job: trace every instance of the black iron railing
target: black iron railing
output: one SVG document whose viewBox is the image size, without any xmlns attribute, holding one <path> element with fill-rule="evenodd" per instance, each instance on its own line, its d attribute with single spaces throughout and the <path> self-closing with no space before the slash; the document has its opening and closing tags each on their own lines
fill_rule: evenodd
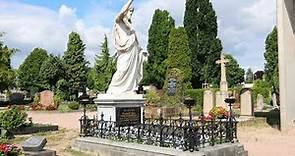
<svg viewBox="0 0 295 156">
<path fill-rule="evenodd" d="M 109 121 L 105 121 L 103 113 L 101 116 L 101 120 L 98 120 L 95 116 L 93 119 L 85 118 L 84 117 L 80 119 L 80 135 L 84 137 L 88 136 L 121 141 L 125 141 L 134 142 L 151 145 L 163 147 L 169 147 L 179 149 L 186 151 L 196 151 L 200 148 L 208 146 L 213 146 L 219 144 L 231 142 L 233 143 L 237 141 L 237 121 L 232 117 L 227 118 L 229 119 L 197 120 L 193 120 L 192 116 L 187 120 L 182 118 L 181 113 L 178 119 L 174 119 L 170 118 L 165 120 L 162 115 L 157 119 L 150 118 L 144 119 L 143 123 L 138 125 L 132 126 L 118 127 L 115 122 Z"/>
</svg>

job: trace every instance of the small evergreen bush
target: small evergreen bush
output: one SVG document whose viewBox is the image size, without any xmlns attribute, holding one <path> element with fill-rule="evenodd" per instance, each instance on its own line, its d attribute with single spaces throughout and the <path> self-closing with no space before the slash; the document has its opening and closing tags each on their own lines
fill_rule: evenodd
<svg viewBox="0 0 295 156">
<path fill-rule="evenodd" d="M 79 103 L 75 102 L 72 102 L 68 104 L 68 108 L 70 108 L 72 110 L 78 110 L 80 106 Z"/>
</svg>

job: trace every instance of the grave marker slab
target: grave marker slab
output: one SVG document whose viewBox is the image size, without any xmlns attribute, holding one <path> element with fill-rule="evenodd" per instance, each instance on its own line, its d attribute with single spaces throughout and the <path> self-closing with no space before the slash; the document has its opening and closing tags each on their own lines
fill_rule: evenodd
<svg viewBox="0 0 295 156">
<path fill-rule="evenodd" d="M 251 91 L 249 90 L 247 90 L 243 92 L 240 97 L 241 97 L 241 116 L 253 116 L 253 107 Z"/>
<path fill-rule="evenodd" d="M 47 142 L 46 138 L 42 137 L 32 137 L 28 139 L 22 143 L 22 147 L 24 151 L 30 151 L 34 152 L 38 151 L 42 151 L 45 146 Z"/>
<path fill-rule="evenodd" d="M 49 106 L 54 105 L 54 93 L 52 91 L 46 90 L 47 91 L 42 91 L 40 94 L 40 103 L 45 107 Z"/>
</svg>

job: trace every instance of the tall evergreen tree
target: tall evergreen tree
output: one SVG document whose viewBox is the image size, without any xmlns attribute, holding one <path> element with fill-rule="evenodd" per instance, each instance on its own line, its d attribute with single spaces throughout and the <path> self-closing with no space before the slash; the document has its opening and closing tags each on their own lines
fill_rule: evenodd
<svg viewBox="0 0 295 156">
<path fill-rule="evenodd" d="M 204 82 L 208 81 L 207 82 L 216 84 L 220 81 L 218 76 L 220 72 L 220 68 L 214 63 L 219 59 L 222 49 L 221 41 L 217 37 L 218 26 L 217 23 L 217 17 L 212 5 L 212 3 L 208 0 L 186 0 L 186 7 L 184 21 L 184 26 L 188 35 L 189 39 L 189 45 L 192 52 L 192 86 L 195 88 L 200 88 Z"/>
<path fill-rule="evenodd" d="M 24 90 L 29 91 L 31 95 L 33 95 L 37 92 L 41 91 L 43 88 L 41 80 L 39 73 L 43 62 L 47 60 L 48 56 L 47 51 L 41 48 L 35 48 L 31 53 L 20 66 L 18 72 L 18 84 L 20 88 Z"/>
<path fill-rule="evenodd" d="M 182 72 L 183 76 L 183 82 L 187 84 L 190 84 L 192 70 L 191 69 L 191 53 L 188 42 L 188 37 L 184 28 L 182 27 L 178 27 L 180 28 L 173 28 L 170 33 L 169 38 L 169 42 L 168 57 L 166 61 L 165 62 L 167 65 L 168 70 L 171 69 L 176 68 L 180 70 Z"/>
<path fill-rule="evenodd" d="M 246 73 L 246 78 L 245 82 L 248 83 L 253 83 L 254 79 L 254 74 L 252 70 L 250 69 L 252 68 L 248 68 L 247 72 Z"/>
<path fill-rule="evenodd" d="M 244 82 L 244 78 L 245 72 L 243 68 L 241 68 L 237 61 L 232 55 L 228 54 L 224 57 L 230 61 L 225 65 L 227 66 L 226 71 L 227 69 L 226 73 L 227 79 L 229 86 L 229 87 L 233 87 Z"/>
<path fill-rule="evenodd" d="M 171 29 L 175 27 L 175 23 L 174 19 L 170 16 L 168 11 L 164 10 L 161 10 L 157 9 L 154 13 L 152 23 L 149 29 L 148 42 L 147 49 L 150 55 L 149 58 L 148 62 L 145 64 L 144 69 L 144 74 L 143 83 L 146 84 L 151 84 L 155 86 L 159 89 L 163 87 L 165 79 L 166 70 L 167 68 L 164 62 L 164 61 L 167 57 L 168 45 L 168 40 Z"/>
<path fill-rule="evenodd" d="M 101 91 L 106 91 L 111 80 L 112 76 L 115 71 L 115 62 L 114 58 L 110 57 L 110 56 L 107 37 L 105 35 L 104 41 L 101 46 L 101 54 L 97 56 L 96 57 L 96 61 L 94 69 L 95 71 L 94 75 L 92 72 L 93 77 L 94 76 L 95 76 L 94 87 L 96 90 Z"/>
<path fill-rule="evenodd" d="M 8 46 L 4 45 L 4 43 L 0 41 L 0 92 L 2 92 L 5 90 L 10 88 L 14 85 L 16 74 L 12 68 L 11 65 L 11 58 L 13 54 L 14 54 L 16 50 L 14 49 L 10 49 Z M 4 34 L 0 33 L 0 37 L 2 37 L 2 35 Z"/>
<path fill-rule="evenodd" d="M 89 63 L 85 60 L 84 52 L 85 48 L 85 45 L 81 39 L 78 33 L 74 32 L 73 32 L 71 33 L 70 33 L 66 51 L 63 57 L 66 73 L 66 77 L 65 79 L 68 83 L 69 88 L 69 92 L 70 94 L 75 96 L 76 100 L 77 99 L 79 90 L 80 92 L 84 88 L 86 88 L 87 78 L 87 66 L 85 66 Z"/>
<path fill-rule="evenodd" d="M 268 35 L 265 42 L 265 51 L 264 56 L 266 61 L 265 65 L 265 69 L 266 81 L 270 82 L 272 85 L 273 86 L 277 88 L 279 87 L 279 82 L 278 59 L 278 38 L 277 29 L 275 26 L 270 34 L 268 34 Z"/>
</svg>

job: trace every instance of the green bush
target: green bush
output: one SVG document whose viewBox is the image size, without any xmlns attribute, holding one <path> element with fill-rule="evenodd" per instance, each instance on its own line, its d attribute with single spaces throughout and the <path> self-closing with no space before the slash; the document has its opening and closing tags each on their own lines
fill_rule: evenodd
<svg viewBox="0 0 295 156">
<path fill-rule="evenodd" d="M 265 81 L 261 80 L 257 80 L 254 82 L 253 91 L 254 102 L 256 102 L 257 98 L 257 95 L 260 94 L 264 97 L 264 102 L 268 104 L 270 104 L 271 100 L 271 94 L 270 96 L 271 91 L 271 87 L 269 83 Z"/>
<path fill-rule="evenodd" d="M 6 130 L 10 130 L 15 129 L 25 124 L 26 118 L 27 118 L 27 114 L 19 109 L 15 107 L 14 107 L 10 109 L 0 113 L 0 127 L 1 127 Z"/>
<path fill-rule="evenodd" d="M 68 104 L 68 108 L 70 108 L 72 110 L 78 110 L 80 106 L 80 104 L 76 102 L 72 102 Z"/>
<path fill-rule="evenodd" d="M 0 136 L 8 139 L 13 138 L 13 133 L 12 135 L 11 130 L 16 129 L 24 125 L 26 121 L 27 115 L 24 111 L 22 111 L 19 109 L 15 107 L 14 107 L 10 109 L 0 113 L 0 127 L 5 130 L 4 133 L 0 134 L 2 135 Z"/>
<path fill-rule="evenodd" d="M 196 105 L 202 106 L 203 104 L 203 99 L 204 89 L 188 89 L 190 90 L 186 90 L 186 96 L 189 97 L 193 98 L 196 102 Z"/>
<path fill-rule="evenodd" d="M 194 99 L 196 103 L 195 107 L 193 109 L 194 112 L 198 114 L 200 114 L 202 112 L 203 108 L 203 99 L 204 89 L 188 89 L 187 91 L 186 89 L 185 95 L 186 97 L 190 97 Z"/>
<path fill-rule="evenodd" d="M 151 89 L 151 90 L 148 91 L 146 95 L 146 97 L 148 105 L 160 105 L 161 100 L 161 96 L 158 94 L 156 90 Z"/>
</svg>

